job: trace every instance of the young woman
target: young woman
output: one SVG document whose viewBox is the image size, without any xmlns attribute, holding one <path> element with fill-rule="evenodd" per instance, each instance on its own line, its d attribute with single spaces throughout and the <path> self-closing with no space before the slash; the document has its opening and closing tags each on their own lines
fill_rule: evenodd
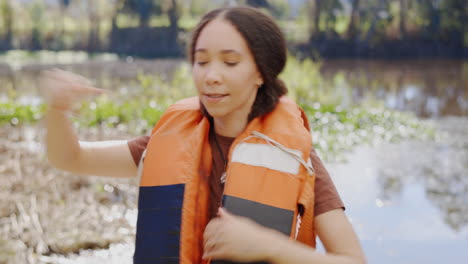
<svg viewBox="0 0 468 264">
<path fill-rule="evenodd" d="M 59 168 L 81 174 L 125 177 L 140 176 L 139 210 L 134 263 L 221 263 L 234 262 L 289 263 L 365 263 L 365 258 L 355 233 L 344 213 L 344 207 L 328 174 L 313 148 L 307 119 L 301 109 L 284 97 L 288 89 L 277 77 L 286 64 L 286 45 L 283 35 L 272 19 L 255 9 L 237 7 L 213 10 L 204 16 L 193 33 L 188 53 L 198 97 L 183 100 L 170 107 L 155 126 L 151 135 L 125 141 L 83 142 L 78 140 L 67 117 L 75 101 L 104 92 L 94 87 L 84 78 L 64 71 L 51 71 L 44 74 L 40 83 L 50 107 L 46 116 L 48 157 L 51 164 Z M 320 238 L 327 252 L 323 255 L 315 250 L 315 235 Z"/>
</svg>

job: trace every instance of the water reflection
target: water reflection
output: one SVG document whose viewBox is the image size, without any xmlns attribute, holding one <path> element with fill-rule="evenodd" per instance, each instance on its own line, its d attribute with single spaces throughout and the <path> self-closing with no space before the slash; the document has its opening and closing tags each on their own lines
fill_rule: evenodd
<svg viewBox="0 0 468 264">
<path fill-rule="evenodd" d="M 170 79 L 172 74 L 183 60 L 177 59 L 165 59 L 151 60 L 135 59 L 120 60 L 90 61 L 74 64 L 33 64 L 23 65 L 15 69 L 11 66 L 4 63 L 0 63 L 0 93 L 4 93 L 12 88 L 20 94 L 37 95 L 37 81 L 39 74 L 42 70 L 54 68 L 58 67 L 62 69 L 71 71 L 87 77 L 95 81 L 96 86 L 115 91 L 131 91 L 138 87 L 137 76 L 140 74 L 158 75 L 164 78 Z"/>
<path fill-rule="evenodd" d="M 431 59 L 433 60 L 389 61 L 367 60 L 335 60 L 325 61 L 322 66 L 321 72 L 327 81 L 334 82 L 340 73 L 344 76 L 346 89 L 353 89 L 353 102 L 358 104 L 369 97 L 369 96 L 384 101 L 387 106 L 395 109 L 415 112 L 418 116 L 436 118 L 441 116 L 456 115 L 468 115 L 468 61 Z"/>
<path fill-rule="evenodd" d="M 347 213 L 356 229 L 369 258 L 369 263 L 438 263 L 442 260 L 460 264 L 468 258 L 466 250 L 468 243 L 468 136 L 468 117 L 452 117 L 435 120 L 436 125 L 441 134 L 435 142 L 407 142 L 369 147 L 363 146 L 356 149 L 345 164 L 330 164 L 329 168 L 339 191 L 347 206 Z"/>
<path fill-rule="evenodd" d="M 438 142 L 433 152 L 434 157 L 431 164 L 426 164 L 425 172 L 426 176 L 424 179 L 426 190 L 426 194 L 429 200 L 439 208 L 443 215 L 446 223 L 457 232 L 465 232 L 467 239 L 468 237 L 468 140 L 467 136 L 468 132 L 468 121 L 457 119 L 444 119 L 439 122 L 439 129 L 450 133 L 445 134 L 440 142 Z"/>
</svg>

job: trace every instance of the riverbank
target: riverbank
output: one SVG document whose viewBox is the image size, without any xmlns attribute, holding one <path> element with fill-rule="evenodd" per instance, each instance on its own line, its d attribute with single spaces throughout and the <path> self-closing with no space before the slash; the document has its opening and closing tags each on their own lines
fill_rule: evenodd
<svg viewBox="0 0 468 264">
<path fill-rule="evenodd" d="M 123 179 L 87 177 L 66 173 L 50 167 L 46 160 L 41 139 L 42 135 L 37 126 L 25 126 L 17 127 L 1 126 L 0 131 L 0 157 L 2 161 L 0 167 L 0 201 L 0 263 L 49 263 L 40 259 L 51 254 L 76 254 L 85 249 L 108 248 L 112 243 L 132 242 L 134 236 L 136 213 L 137 189 L 135 179 Z M 103 133 L 97 128 L 79 132 L 83 137 L 92 140 L 102 139 Z M 129 134 L 116 130 L 105 131 L 105 138 L 128 138 Z"/>
</svg>

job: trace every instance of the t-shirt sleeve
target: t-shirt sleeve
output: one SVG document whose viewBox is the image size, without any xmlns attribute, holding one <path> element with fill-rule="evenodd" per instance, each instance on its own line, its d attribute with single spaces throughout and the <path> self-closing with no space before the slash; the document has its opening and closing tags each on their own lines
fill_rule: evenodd
<svg viewBox="0 0 468 264">
<path fill-rule="evenodd" d="M 343 202 L 340 197 L 336 188 L 328 172 L 313 147 L 310 154 L 312 165 L 316 174 L 315 189 L 315 200 L 314 211 L 315 217 L 323 213 L 336 209 L 340 208 L 345 209 Z"/>
<path fill-rule="evenodd" d="M 127 143 L 133 159 L 136 165 L 138 166 L 139 162 L 148 143 L 150 136 L 144 135 L 146 136 L 141 136 L 128 140 Z"/>
</svg>

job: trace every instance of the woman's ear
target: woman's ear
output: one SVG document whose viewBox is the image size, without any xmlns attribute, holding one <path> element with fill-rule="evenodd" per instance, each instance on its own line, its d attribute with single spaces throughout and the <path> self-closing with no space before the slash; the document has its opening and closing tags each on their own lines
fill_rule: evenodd
<svg viewBox="0 0 468 264">
<path fill-rule="evenodd" d="M 263 78 L 260 76 L 258 76 L 256 81 L 255 84 L 257 88 L 261 87 L 263 84 Z"/>
</svg>

